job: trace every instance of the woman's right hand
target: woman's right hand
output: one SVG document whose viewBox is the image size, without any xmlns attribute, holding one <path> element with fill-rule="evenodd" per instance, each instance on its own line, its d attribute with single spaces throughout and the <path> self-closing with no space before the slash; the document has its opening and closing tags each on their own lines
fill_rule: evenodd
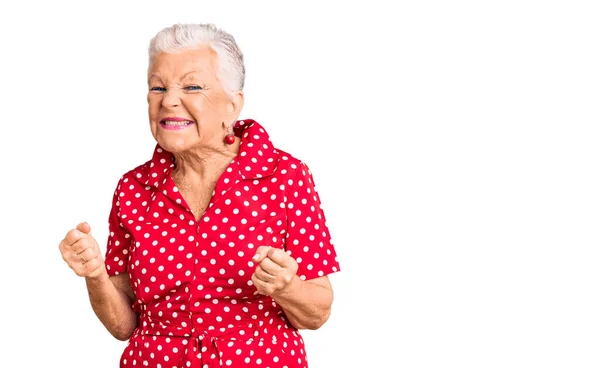
<svg viewBox="0 0 600 368">
<path fill-rule="evenodd" d="M 75 273 L 79 276 L 94 279 L 107 275 L 105 267 L 104 260 L 97 242 L 90 233 L 91 230 L 90 225 L 85 222 L 78 225 L 76 228 L 69 231 L 64 239 L 60 242 L 59 247 L 62 256 L 64 260 Z"/>
</svg>

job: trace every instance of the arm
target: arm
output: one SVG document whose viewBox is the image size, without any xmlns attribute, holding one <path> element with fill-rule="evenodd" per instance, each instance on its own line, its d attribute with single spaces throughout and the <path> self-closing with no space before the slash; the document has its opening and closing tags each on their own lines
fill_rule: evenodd
<svg viewBox="0 0 600 368">
<path fill-rule="evenodd" d="M 275 301 L 282 307 L 290 323 L 299 329 L 309 329 L 314 330 L 320 328 L 329 318 L 331 311 L 331 307 L 333 300 L 333 291 L 331 285 L 327 276 L 320 277 L 312 280 L 302 281 L 296 274 L 288 287 L 272 296 Z"/>
<path fill-rule="evenodd" d="M 86 223 L 82 223 L 68 233 L 64 240 L 59 245 L 63 258 L 78 276 L 85 277 L 89 297 L 93 310 L 103 324 L 114 337 L 120 340 L 127 340 L 138 324 L 137 314 L 132 310 L 131 306 L 135 298 L 127 273 L 123 273 L 109 278 L 104 261 L 97 243 L 90 233 L 90 226 Z"/>
<path fill-rule="evenodd" d="M 287 223 L 285 245 L 284 250 L 265 246 L 259 247 L 253 261 L 258 264 L 252 279 L 259 293 L 271 296 L 283 309 L 290 322 L 298 329 L 316 329 L 322 326 L 329 317 L 333 300 L 333 291 L 327 275 L 339 270 L 335 249 L 332 244 L 312 175 L 305 163 L 291 163 L 290 167 L 295 171 L 293 179 L 289 179 L 285 199 Z"/>
<path fill-rule="evenodd" d="M 324 276 L 309 280 L 303 281 L 296 273 L 298 269 L 298 264 L 292 257 L 283 250 L 266 246 L 262 246 L 257 249 L 257 254 L 253 257 L 253 261 L 258 264 L 252 278 L 252 281 L 259 293 L 270 296 L 281 306 L 290 322 L 295 327 L 299 329 L 318 329 L 328 320 L 333 300 L 333 291 L 328 277 Z"/>
<path fill-rule="evenodd" d="M 119 340 L 124 341 L 128 340 L 138 324 L 138 317 L 131 307 L 135 298 L 127 272 L 114 276 L 110 277 L 105 273 L 97 278 L 92 278 L 86 277 L 86 283 L 91 305 L 96 315 L 110 333 Z"/>
</svg>

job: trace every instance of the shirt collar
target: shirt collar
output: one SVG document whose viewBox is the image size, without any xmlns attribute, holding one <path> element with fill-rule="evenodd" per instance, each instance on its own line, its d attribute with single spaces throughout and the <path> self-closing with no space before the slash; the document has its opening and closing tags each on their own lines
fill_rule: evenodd
<svg viewBox="0 0 600 368">
<path fill-rule="evenodd" d="M 277 152 L 272 143 L 266 130 L 257 122 L 251 119 L 240 120 L 235 122 L 233 130 L 234 134 L 241 139 L 238 153 L 229 166 L 237 170 L 242 180 L 251 179 L 255 179 L 272 175 L 277 167 L 279 159 Z M 149 174 L 145 184 L 157 187 L 164 185 L 175 167 L 173 154 L 165 150 L 157 144 L 155 148 L 153 156 L 149 164 Z"/>
</svg>

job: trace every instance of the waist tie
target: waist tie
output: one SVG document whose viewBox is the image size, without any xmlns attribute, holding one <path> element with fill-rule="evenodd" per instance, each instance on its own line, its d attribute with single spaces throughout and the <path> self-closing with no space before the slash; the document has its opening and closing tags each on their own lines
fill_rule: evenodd
<svg viewBox="0 0 600 368">
<path fill-rule="evenodd" d="M 234 326 L 225 331 L 210 330 L 206 330 L 196 327 L 189 329 L 180 329 L 164 325 L 160 322 L 152 323 L 143 320 L 140 329 L 141 335 L 182 338 L 185 347 L 179 358 L 178 368 L 216 368 L 221 367 L 221 355 L 218 346 L 219 343 L 225 343 L 233 341 L 241 341 L 247 343 L 251 341 L 259 343 L 261 339 L 254 325 Z M 239 339 L 237 335 L 239 334 L 240 330 L 245 330 L 244 335 L 248 337 L 247 339 Z"/>
<path fill-rule="evenodd" d="M 242 343 L 249 345 L 257 344 L 257 347 L 262 345 L 264 336 L 274 337 L 286 332 L 281 331 L 282 324 L 267 323 L 259 328 L 255 315 L 259 313 L 252 310 L 243 313 L 252 316 L 226 328 L 212 329 L 205 329 L 200 326 L 179 326 L 164 324 L 160 321 L 152 319 L 143 312 L 140 316 L 139 330 L 141 335 L 182 338 L 185 347 L 179 358 L 178 368 L 216 368 L 221 367 L 221 352 L 218 347 L 219 344 L 226 344 L 226 346 L 220 345 L 224 352 L 228 352 L 227 346 L 233 342 Z M 263 309 L 256 307 L 261 313 L 265 313 L 266 308 Z"/>
<path fill-rule="evenodd" d="M 193 327 L 185 350 L 180 359 L 179 367 L 184 368 L 207 368 L 220 367 L 220 355 L 215 337 L 206 331 L 200 331 L 194 328 Z"/>
</svg>

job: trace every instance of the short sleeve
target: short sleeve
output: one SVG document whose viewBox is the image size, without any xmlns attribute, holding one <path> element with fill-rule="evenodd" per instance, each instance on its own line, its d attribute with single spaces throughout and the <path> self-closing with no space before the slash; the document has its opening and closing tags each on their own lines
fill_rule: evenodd
<svg viewBox="0 0 600 368">
<path fill-rule="evenodd" d="M 130 235 L 122 225 L 120 209 L 120 194 L 124 179 L 121 177 L 113 196 L 112 205 L 109 217 L 109 234 L 107 242 L 107 246 L 105 260 L 106 269 L 109 276 L 114 276 L 127 271 L 129 252 L 129 247 L 131 239 Z"/>
<path fill-rule="evenodd" d="M 289 180 L 286 195 L 287 229 L 286 249 L 290 255 L 296 259 L 299 267 L 297 273 L 301 279 L 305 280 L 319 277 L 333 273 L 340 270 L 335 249 L 332 243 L 325 217 L 312 175 L 306 164 L 301 162 L 297 164 L 292 164 L 293 169 L 295 165 L 296 174 L 294 178 Z"/>
</svg>

